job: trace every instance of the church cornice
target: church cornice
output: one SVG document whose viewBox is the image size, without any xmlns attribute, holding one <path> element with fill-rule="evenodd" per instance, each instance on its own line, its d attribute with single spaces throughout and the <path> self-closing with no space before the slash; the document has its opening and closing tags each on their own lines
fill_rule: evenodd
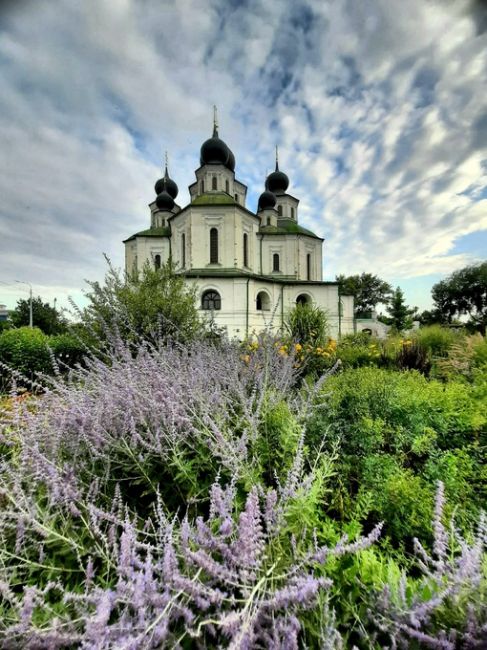
<svg viewBox="0 0 487 650">
<path fill-rule="evenodd" d="M 282 285 L 319 286 L 338 286 L 338 282 L 326 281 L 316 281 L 300 280 L 296 279 L 292 276 L 284 276 L 262 275 L 250 272 L 247 272 L 231 268 L 227 269 L 217 269 L 202 268 L 198 269 L 193 269 L 179 272 L 179 274 L 189 278 L 197 278 L 201 279 L 208 278 L 233 278 L 252 279 Z"/>
<path fill-rule="evenodd" d="M 168 218 L 168 222 L 171 222 L 175 217 L 179 217 L 182 213 L 190 209 L 195 209 L 199 210 L 206 207 L 211 206 L 211 208 L 224 208 L 228 210 L 230 206 L 231 207 L 244 213 L 252 217 L 260 222 L 260 217 L 237 202 L 228 195 L 224 193 L 232 202 L 226 202 L 218 203 L 214 202 L 208 203 L 198 203 L 194 201 L 188 204 L 177 213 L 172 215 Z M 220 194 L 219 192 L 214 194 Z"/>
</svg>

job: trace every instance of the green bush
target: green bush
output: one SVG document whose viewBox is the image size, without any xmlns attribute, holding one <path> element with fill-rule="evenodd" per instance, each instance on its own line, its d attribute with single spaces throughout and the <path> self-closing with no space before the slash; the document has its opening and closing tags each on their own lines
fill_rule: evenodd
<svg viewBox="0 0 487 650">
<path fill-rule="evenodd" d="M 347 453 L 359 454 L 364 445 L 368 450 L 371 443 L 366 441 L 371 438 L 362 434 L 370 429 L 377 432 L 380 448 L 406 453 L 412 452 L 415 439 L 429 430 L 434 430 L 438 437 L 438 445 L 443 448 L 451 448 L 471 443 L 485 426 L 487 417 L 473 397 L 471 387 L 459 382 L 451 382 L 446 385 L 436 380 L 428 380 L 419 373 L 414 371 L 399 373 L 389 370 L 370 368 L 360 368 L 332 377 L 325 387 L 331 391 L 326 419 L 333 429 L 347 434 L 344 443 Z"/>
<path fill-rule="evenodd" d="M 285 475 L 290 468 L 297 449 L 300 429 L 293 414 L 286 402 L 280 402 L 276 404 L 269 405 L 265 408 L 259 430 L 259 435 L 255 443 L 255 454 L 258 459 L 264 479 L 270 484 L 275 484 L 276 476 Z"/>
<path fill-rule="evenodd" d="M 336 353 L 337 358 L 341 360 L 344 368 L 356 368 L 366 366 L 376 366 L 380 365 L 383 354 L 383 350 L 380 341 L 365 333 L 359 333 L 344 336 L 339 342 Z"/>
<path fill-rule="evenodd" d="M 412 537 L 418 537 L 423 539 L 431 533 L 430 516 L 433 505 L 433 487 L 410 469 L 403 467 L 397 459 L 388 455 L 379 454 L 368 456 L 364 463 L 364 468 L 357 501 L 364 503 L 366 494 L 368 498 L 368 507 L 363 514 L 370 521 L 382 521 L 386 523 L 384 533 L 395 540 L 406 540 Z"/>
<path fill-rule="evenodd" d="M 49 337 L 49 344 L 56 358 L 60 364 L 61 371 L 67 366 L 71 367 L 82 362 L 83 358 L 86 353 L 86 348 L 78 338 L 70 334 L 61 334 Z"/>
<path fill-rule="evenodd" d="M 35 373 L 52 373 L 53 368 L 48 345 L 50 338 L 37 328 L 23 327 L 4 331 L 0 336 L 0 361 L 21 374 L 30 380 L 35 379 Z M 7 369 L 1 368 L 1 379 L 4 390 L 8 389 L 10 381 L 10 374 Z"/>
<path fill-rule="evenodd" d="M 360 521 L 384 519 L 394 543 L 406 542 L 419 533 L 426 534 L 429 529 L 428 519 L 436 480 L 441 477 L 441 468 L 446 462 L 445 452 L 453 454 L 460 469 L 449 487 L 450 501 L 465 513 L 464 520 L 471 519 L 482 503 L 482 490 L 470 490 L 465 497 L 464 482 L 469 479 L 473 467 L 486 464 L 481 439 L 487 427 L 486 391 L 462 382 L 444 383 L 426 378 L 417 371 L 400 372 L 368 367 L 347 370 L 330 378 L 324 387 L 326 402 L 308 423 L 306 441 L 310 448 L 331 451 L 339 440 L 340 449 L 337 486 L 330 501 L 329 513 L 345 520 L 356 519 Z M 407 531 L 401 528 L 401 518 L 408 522 Z M 419 503 L 413 502 L 415 492 Z"/>
<path fill-rule="evenodd" d="M 438 325 L 430 325 L 432 326 L 422 327 L 413 334 L 413 339 L 418 342 L 420 346 L 426 350 L 431 357 L 446 357 L 451 346 L 461 338 L 462 334 L 449 328 Z"/>
<path fill-rule="evenodd" d="M 329 327 L 327 315 L 324 311 L 317 307 L 306 304 L 298 304 L 288 315 L 285 326 L 291 340 L 296 343 L 303 345 L 309 344 L 313 346 L 325 345 L 327 339 L 328 327 Z"/>
</svg>

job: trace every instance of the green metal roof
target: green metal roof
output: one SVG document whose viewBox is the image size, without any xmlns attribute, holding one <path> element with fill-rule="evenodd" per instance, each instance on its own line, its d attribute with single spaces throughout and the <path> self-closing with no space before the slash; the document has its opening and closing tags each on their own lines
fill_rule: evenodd
<svg viewBox="0 0 487 650">
<path fill-rule="evenodd" d="M 278 219 L 278 226 L 262 226 L 259 231 L 261 233 L 267 235 L 300 234 L 322 240 L 324 240 L 311 231 L 301 226 L 291 219 Z"/>
<path fill-rule="evenodd" d="M 124 243 L 131 240 L 135 239 L 137 237 L 170 237 L 171 232 L 169 227 L 159 227 L 157 228 L 152 228 L 141 231 L 124 240 Z"/>
<path fill-rule="evenodd" d="M 192 202 L 191 205 L 238 205 L 234 198 L 226 193 L 222 192 L 215 192 L 213 193 L 205 193 L 196 197 Z"/>
</svg>

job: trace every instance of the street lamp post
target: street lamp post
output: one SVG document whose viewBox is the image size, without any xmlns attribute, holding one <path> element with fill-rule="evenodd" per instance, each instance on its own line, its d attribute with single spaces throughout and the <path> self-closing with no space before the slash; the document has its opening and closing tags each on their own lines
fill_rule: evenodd
<svg viewBox="0 0 487 650">
<path fill-rule="evenodd" d="M 32 328 L 33 326 L 33 296 L 32 285 L 28 282 L 15 280 L 16 284 L 17 283 L 25 284 L 29 286 L 29 327 Z"/>
</svg>

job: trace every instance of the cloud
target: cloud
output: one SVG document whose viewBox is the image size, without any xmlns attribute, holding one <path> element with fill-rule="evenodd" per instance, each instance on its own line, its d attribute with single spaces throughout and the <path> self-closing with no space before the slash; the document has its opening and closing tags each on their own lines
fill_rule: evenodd
<svg viewBox="0 0 487 650">
<path fill-rule="evenodd" d="M 487 79 L 487 23 L 482 3 L 457 0 L 438 2 L 387 0 L 341 1 L 305 0 L 178 1 L 87 0 L 83 3 L 56 0 L 50 3 L 21 2 L 2 5 L 0 16 L 0 73 L 3 79 L 0 103 L 0 280 L 27 279 L 48 298 L 82 288 L 84 278 L 102 278 L 105 268 L 101 253 L 105 250 L 118 266 L 123 264 L 123 239 L 148 225 L 147 203 L 152 200 L 165 148 L 169 150 L 171 173 L 180 186 L 179 202 L 188 201 L 186 186 L 192 182 L 201 144 L 211 131 L 211 104 L 218 103 L 222 134 L 237 156 L 237 175 L 249 185 L 249 207 L 254 209 L 266 174 L 272 168 L 274 144 L 280 144 L 280 164 L 290 177 L 292 194 L 300 198 L 300 220 L 325 238 L 325 274 L 329 278 L 338 273 L 375 272 L 387 279 L 449 273 L 472 261 L 468 252 L 454 253 L 456 243 L 464 236 L 487 228 L 485 203 L 487 124 L 483 94 Z"/>
</svg>

